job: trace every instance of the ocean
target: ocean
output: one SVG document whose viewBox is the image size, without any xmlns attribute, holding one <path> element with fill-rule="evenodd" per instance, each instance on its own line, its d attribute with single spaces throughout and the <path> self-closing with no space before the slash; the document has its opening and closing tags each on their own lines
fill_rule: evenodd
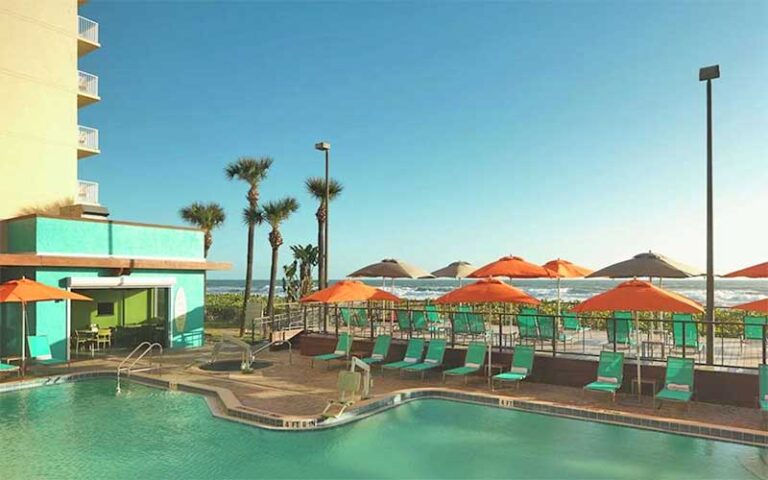
<svg viewBox="0 0 768 480">
<path fill-rule="evenodd" d="M 768 297 L 768 279 L 715 279 L 715 305 L 722 307 L 731 306 Z M 413 299 L 428 299 L 435 298 L 458 287 L 458 280 L 444 279 L 406 280 L 398 278 L 392 288 L 391 280 L 387 280 L 387 289 L 402 298 Z M 622 280 L 596 279 L 563 279 L 561 283 L 561 296 L 564 301 L 580 301 L 611 288 Z M 705 303 L 705 280 L 701 278 L 689 279 L 664 279 L 662 286 L 702 303 Z M 514 280 L 511 284 L 542 300 L 555 300 L 557 296 L 556 281 L 547 279 Z M 243 292 L 244 280 L 208 280 L 207 289 L 208 293 Z M 252 293 L 266 295 L 268 291 L 268 280 L 254 280 L 252 289 Z M 365 283 L 378 287 L 382 286 L 382 279 L 365 279 Z M 281 280 L 277 281 L 277 294 L 282 296 Z M 465 285 L 472 280 L 464 280 Z"/>
</svg>

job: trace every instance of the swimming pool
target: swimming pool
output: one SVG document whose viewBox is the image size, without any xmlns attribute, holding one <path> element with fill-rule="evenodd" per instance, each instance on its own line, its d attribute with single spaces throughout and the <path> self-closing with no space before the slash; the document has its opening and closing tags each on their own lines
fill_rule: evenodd
<svg viewBox="0 0 768 480">
<path fill-rule="evenodd" d="M 212 417 L 203 398 L 192 394 L 162 390 L 126 382 L 122 393 L 116 396 L 114 380 L 100 379 L 0 394 L 0 477 L 5 478 L 362 478 L 682 478 L 756 478 L 748 471 L 760 465 L 757 448 L 628 428 L 438 400 L 419 400 L 346 426 L 315 432 L 284 432 L 264 430 Z"/>
</svg>

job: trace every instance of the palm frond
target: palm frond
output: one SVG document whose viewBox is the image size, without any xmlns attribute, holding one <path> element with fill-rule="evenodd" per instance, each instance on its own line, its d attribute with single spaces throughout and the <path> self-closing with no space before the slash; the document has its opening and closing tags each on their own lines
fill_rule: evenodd
<svg viewBox="0 0 768 480">
<path fill-rule="evenodd" d="M 226 215 L 224 209 L 220 204 L 213 202 L 207 204 L 200 202 L 195 202 L 179 210 L 179 214 L 182 219 L 188 223 L 204 230 L 209 231 L 222 225 L 226 219 Z"/>
<path fill-rule="evenodd" d="M 266 178 L 269 169 L 273 162 L 273 159 L 265 156 L 260 158 L 250 157 L 242 157 L 228 165 L 225 169 L 225 173 L 228 179 L 236 179 L 244 181 L 252 185 L 257 185 Z"/>
<path fill-rule="evenodd" d="M 242 220 L 244 224 L 248 226 L 253 225 L 259 225 L 263 223 L 264 219 L 264 215 L 261 209 L 257 208 L 245 207 L 242 212 Z"/>
<path fill-rule="evenodd" d="M 284 221 L 293 213 L 299 209 L 299 203 L 294 197 L 286 197 L 282 199 L 268 202 L 262 206 L 263 220 L 270 224 L 274 228 L 278 228 L 280 224 Z"/>
<path fill-rule="evenodd" d="M 310 177 L 305 180 L 305 187 L 307 192 L 314 198 L 321 201 L 325 198 L 325 179 L 322 177 Z M 330 177 L 328 184 L 329 196 L 330 201 L 333 201 L 343 190 L 343 185 L 338 181 Z"/>
</svg>

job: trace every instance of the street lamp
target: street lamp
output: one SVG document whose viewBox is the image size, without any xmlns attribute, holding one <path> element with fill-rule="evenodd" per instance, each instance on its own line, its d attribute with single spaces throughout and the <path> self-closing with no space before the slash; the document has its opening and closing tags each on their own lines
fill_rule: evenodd
<svg viewBox="0 0 768 480">
<path fill-rule="evenodd" d="M 709 365 L 714 364 L 714 286 L 713 243 L 713 183 L 712 124 L 712 90 L 711 81 L 720 77 L 719 64 L 701 68 L 699 72 L 699 81 L 706 81 L 707 105 L 707 261 L 706 284 L 706 311 L 707 333 L 706 360 Z"/>
<path fill-rule="evenodd" d="M 331 146 L 329 143 L 322 141 L 315 144 L 315 149 L 321 151 L 325 152 L 325 186 L 324 207 L 325 213 L 324 236 L 324 251 L 320 252 L 320 257 L 319 261 L 323 266 L 323 271 L 320 288 L 326 288 L 328 285 L 328 263 L 329 228 L 329 153 Z"/>
</svg>

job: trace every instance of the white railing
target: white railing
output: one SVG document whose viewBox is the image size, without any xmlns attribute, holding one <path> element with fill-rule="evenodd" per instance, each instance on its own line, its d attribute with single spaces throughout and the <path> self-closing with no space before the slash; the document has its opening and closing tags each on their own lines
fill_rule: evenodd
<svg viewBox="0 0 768 480">
<path fill-rule="evenodd" d="M 78 195 L 77 199 L 79 204 L 88 204 L 99 205 L 99 184 L 95 182 L 78 180 Z"/>
<path fill-rule="evenodd" d="M 99 26 L 97 22 L 81 16 L 78 16 L 78 36 L 82 39 L 94 43 L 99 44 Z"/>
<path fill-rule="evenodd" d="M 98 76 L 88 73 L 82 71 L 78 71 L 78 91 L 81 93 L 93 96 L 98 98 Z"/>
<path fill-rule="evenodd" d="M 78 142 L 79 147 L 88 149 L 93 150 L 99 150 L 99 133 L 97 129 L 82 126 L 78 126 L 79 131 Z"/>
</svg>

